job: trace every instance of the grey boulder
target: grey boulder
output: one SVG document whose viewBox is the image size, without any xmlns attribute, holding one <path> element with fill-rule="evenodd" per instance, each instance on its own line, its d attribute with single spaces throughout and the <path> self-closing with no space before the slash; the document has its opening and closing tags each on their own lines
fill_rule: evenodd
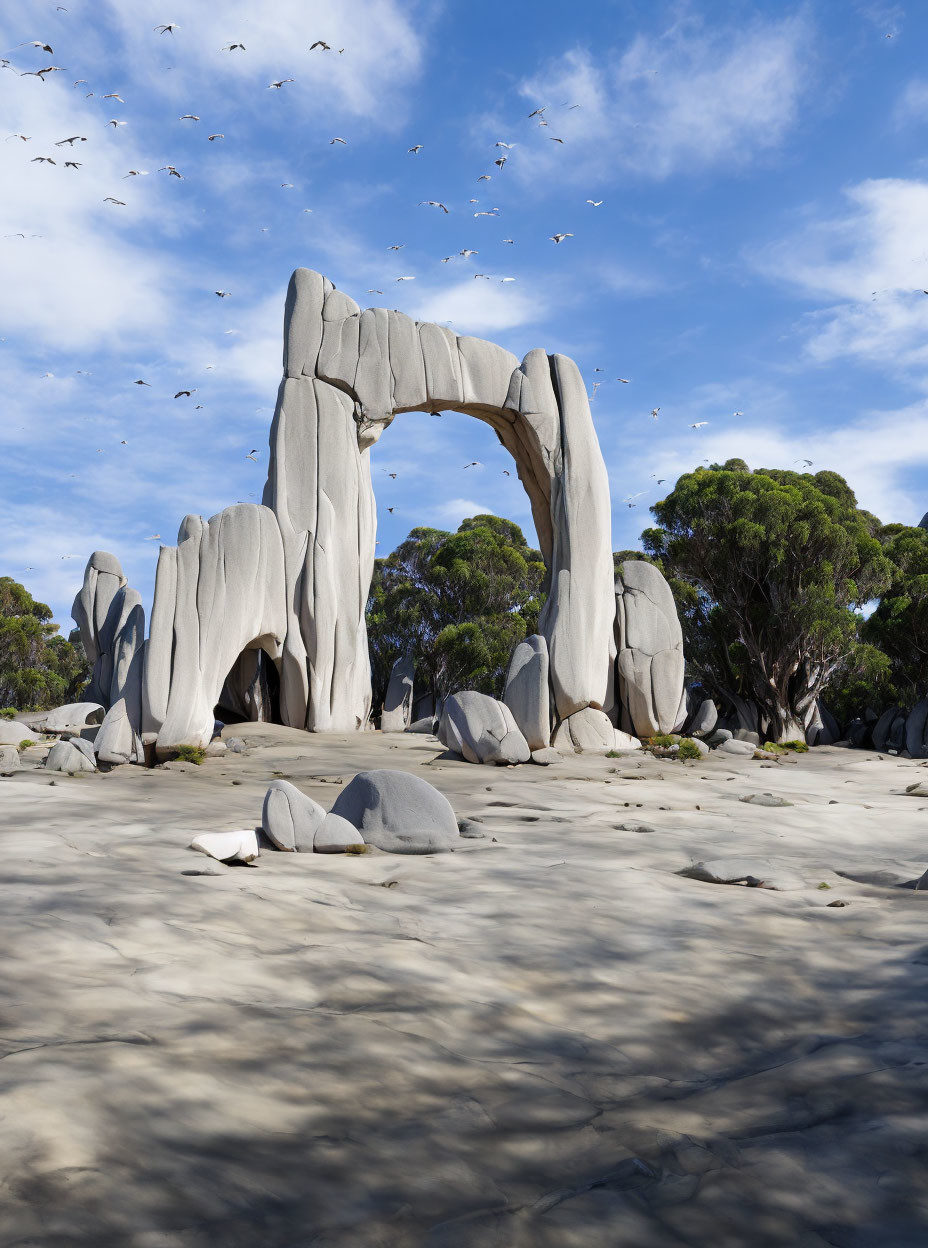
<svg viewBox="0 0 928 1248">
<path fill-rule="evenodd" d="M 717 748 L 718 752 L 731 756 L 752 757 L 757 747 L 752 743 L 748 741 L 743 741 L 732 738 L 722 740 Z"/>
<path fill-rule="evenodd" d="M 16 720 L 8 720 L 0 719 L 0 745 L 18 746 L 24 739 L 33 744 L 39 740 L 39 736 L 25 724 Z"/>
<path fill-rule="evenodd" d="M 690 736 L 704 736 L 714 730 L 718 720 L 718 711 L 714 702 L 710 699 L 704 699 L 697 708 L 692 718 L 688 731 Z"/>
<path fill-rule="evenodd" d="M 338 796 L 331 813 L 340 816 L 362 834 L 357 839 L 389 853 L 426 854 L 454 849 L 459 839 L 457 820 L 449 801 L 427 782 L 405 772 L 384 769 L 358 773 Z"/>
<path fill-rule="evenodd" d="M 508 706 L 484 694 L 473 691 L 464 691 L 450 696 L 445 703 L 438 734 L 441 742 L 449 749 L 463 756 L 468 762 L 484 764 L 510 765 L 529 762 L 531 751 Z"/>
<path fill-rule="evenodd" d="M 326 816 L 324 808 L 288 781 L 279 779 L 273 781 L 266 792 L 262 813 L 262 824 L 264 832 L 277 848 L 284 851 L 308 853 L 313 852 L 315 837 Z"/>
<path fill-rule="evenodd" d="M 894 725 L 896 720 L 904 714 L 899 706 L 892 706 L 883 712 L 873 727 L 871 736 L 874 749 L 878 751 L 884 751 L 888 746 Z"/>
<path fill-rule="evenodd" d="M 643 560 L 627 560 L 620 567 L 615 581 L 618 694 L 622 707 L 622 729 L 646 737 L 672 731 L 678 719 L 684 694 L 684 661 L 681 629 L 672 592 L 658 568 Z"/>
<path fill-rule="evenodd" d="M 105 713 L 104 706 L 95 702 L 82 702 L 67 704 L 49 711 L 42 726 L 44 731 L 48 733 L 77 732 L 88 726 L 101 724 Z"/>
<path fill-rule="evenodd" d="M 347 847 L 365 843 L 363 837 L 353 825 L 340 815 L 330 812 L 325 817 L 315 834 L 314 843 L 314 852 L 319 853 L 333 854 L 344 853 Z"/>
<path fill-rule="evenodd" d="M 604 711 L 591 707 L 587 707 L 569 716 L 559 724 L 552 741 L 554 748 L 563 753 L 607 754 L 612 751 L 633 751 L 643 748 L 639 739 L 614 727 Z"/>
<path fill-rule="evenodd" d="M 118 698 L 106 713 L 94 739 L 93 748 L 99 762 L 107 763 L 112 766 L 142 761 L 144 756 L 141 739 L 130 721 L 125 698 Z"/>
<path fill-rule="evenodd" d="M 47 770 L 70 774 L 96 771 L 96 766 L 92 759 L 88 758 L 85 752 L 69 740 L 64 740 L 54 743 L 44 763 Z"/>
<path fill-rule="evenodd" d="M 915 704 L 906 721 L 905 732 L 905 747 L 912 758 L 923 758 L 928 757 L 928 741 L 926 741 L 926 726 L 928 726 L 928 698 L 924 698 Z"/>
<path fill-rule="evenodd" d="M 532 753 L 548 747 L 550 742 L 549 660 L 546 639 L 538 633 L 526 638 L 515 647 L 508 671 L 503 700 L 510 710 Z"/>
<path fill-rule="evenodd" d="M 403 732 L 410 725 L 414 690 L 414 665 L 412 656 L 408 654 L 397 659 L 393 665 L 381 716 L 381 732 Z"/>
<path fill-rule="evenodd" d="M 0 776 L 8 776 L 20 768 L 21 764 L 18 749 L 12 745 L 0 745 Z"/>
</svg>

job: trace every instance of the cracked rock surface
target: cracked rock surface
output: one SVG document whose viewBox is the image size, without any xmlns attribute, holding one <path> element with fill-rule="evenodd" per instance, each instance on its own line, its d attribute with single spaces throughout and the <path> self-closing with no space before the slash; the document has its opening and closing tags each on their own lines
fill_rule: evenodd
<svg viewBox="0 0 928 1248">
<path fill-rule="evenodd" d="M 927 894 L 906 886 L 926 869 L 925 802 L 905 794 L 924 773 L 916 762 L 821 747 L 787 765 L 714 755 L 687 765 L 649 756 L 565 758 L 556 768 L 481 769 L 449 758 L 429 735 L 321 734 L 246 723 L 226 729 L 245 749 L 191 765 L 49 778 L 41 745 L 24 751 L 21 770 L 0 782 L 4 871 L 0 971 L 0 1145 L 3 1155 L 0 1243 L 105 1248 L 581 1248 L 913 1246 L 928 1239 L 925 1012 L 928 977 Z M 195 835 L 256 826 L 270 779 L 284 778 L 327 810 L 358 772 L 394 768 L 429 781 L 484 838 L 460 837 L 453 852 L 423 857 L 262 852 L 251 868 L 225 866 L 187 848 Z M 693 863 L 756 858 L 798 878 L 796 888 L 719 887 L 677 874 Z M 772 790 L 794 803 L 773 811 L 738 798 Z"/>
</svg>

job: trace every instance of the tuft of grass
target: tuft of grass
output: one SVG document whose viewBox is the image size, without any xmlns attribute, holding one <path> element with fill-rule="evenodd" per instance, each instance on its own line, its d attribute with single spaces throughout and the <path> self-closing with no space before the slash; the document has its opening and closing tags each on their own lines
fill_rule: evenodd
<svg viewBox="0 0 928 1248">
<path fill-rule="evenodd" d="M 35 743 L 29 739 L 22 739 L 17 746 L 18 751 L 21 753 L 23 752 Z"/>
<path fill-rule="evenodd" d="M 781 755 L 786 753 L 786 747 L 769 741 L 766 742 L 760 747 L 764 752 L 772 754 Z"/>
<path fill-rule="evenodd" d="M 826 882 L 822 882 L 816 887 L 820 890 L 828 890 L 832 887 Z"/>
<path fill-rule="evenodd" d="M 0 718 L 8 720 L 12 720 L 16 718 L 17 713 L 16 708 L 9 707 L 0 708 Z"/>
<path fill-rule="evenodd" d="M 648 745 L 652 747 L 668 748 L 677 742 L 680 738 L 676 738 L 671 734 L 657 734 L 649 738 Z"/>
<path fill-rule="evenodd" d="M 782 743 L 783 748 L 788 751 L 799 753 L 804 753 L 809 751 L 809 746 L 807 742 L 800 740 L 793 740 Z"/>
<path fill-rule="evenodd" d="M 344 851 L 346 854 L 358 856 L 368 853 L 370 847 L 365 843 L 357 843 L 345 846 Z"/>
<path fill-rule="evenodd" d="M 178 747 L 176 755 L 178 760 L 191 763 L 195 765 L 202 765 L 206 757 L 206 751 L 203 747 L 184 744 Z"/>
<path fill-rule="evenodd" d="M 697 760 L 702 758 L 702 754 L 695 742 L 690 738 L 685 738 L 680 741 L 677 757 L 681 759 Z"/>
</svg>

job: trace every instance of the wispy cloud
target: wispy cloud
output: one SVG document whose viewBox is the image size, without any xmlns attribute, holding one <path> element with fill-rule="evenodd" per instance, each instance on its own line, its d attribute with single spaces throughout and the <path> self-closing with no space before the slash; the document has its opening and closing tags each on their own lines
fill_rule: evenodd
<svg viewBox="0 0 928 1248">
<path fill-rule="evenodd" d="M 691 16 L 677 22 L 660 36 L 638 35 L 625 51 L 598 54 L 584 48 L 573 48 L 521 83 L 521 96 L 534 107 L 544 107 L 547 124 L 514 151 L 513 169 L 532 180 L 558 170 L 558 176 L 612 183 L 630 171 L 647 179 L 664 179 L 675 173 L 746 165 L 763 152 L 778 147 L 797 120 L 801 96 L 809 82 L 811 27 L 804 16 L 728 26 L 709 25 Z"/>
<path fill-rule="evenodd" d="M 874 178 L 845 190 L 852 209 L 839 216 L 812 221 L 801 231 L 761 250 L 752 260 L 768 277 L 797 286 L 810 296 L 835 301 L 809 315 L 804 323 L 807 354 L 819 364 L 849 357 L 874 364 L 920 370 L 928 363 L 928 242 L 924 229 L 928 214 L 928 183 L 915 180 Z"/>
</svg>

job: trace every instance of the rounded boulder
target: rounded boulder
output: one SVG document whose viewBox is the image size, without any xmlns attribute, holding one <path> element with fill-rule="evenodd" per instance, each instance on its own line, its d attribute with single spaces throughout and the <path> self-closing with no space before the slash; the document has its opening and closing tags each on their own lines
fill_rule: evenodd
<svg viewBox="0 0 928 1248">
<path fill-rule="evenodd" d="M 432 786 L 420 778 L 405 772 L 384 769 L 358 773 L 337 798 L 331 813 L 342 817 L 361 833 L 364 842 L 386 852 L 405 854 L 428 854 L 450 850 L 456 846 L 459 836 L 456 817 L 448 800 Z"/>
</svg>

